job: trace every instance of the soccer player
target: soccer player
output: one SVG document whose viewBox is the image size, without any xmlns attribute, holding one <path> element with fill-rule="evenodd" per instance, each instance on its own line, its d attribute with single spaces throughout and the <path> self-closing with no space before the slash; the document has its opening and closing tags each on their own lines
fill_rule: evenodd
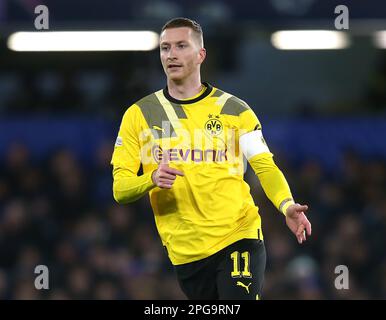
<svg viewBox="0 0 386 320">
<path fill-rule="evenodd" d="M 251 195 L 248 184 L 243 179 L 244 170 L 243 155 L 247 159 L 259 179 L 266 194 L 279 211 L 284 214 L 287 226 L 295 235 L 300 244 L 306 240 L 306 233 L 311 236 L 311 225 L 304 213 L 309 207 L 294 202 L 290 189 L 281 171 L 275 164 L 271 153 L 262 135 L 262 127 L 255 113 L 244 101 L 205 82 L 201 82 L 200 68 L 206 57 L 201 26 L 196 22 L 186 18 L 177 18 L 169 21 L 163 27 L 160 36 L 160 57 L 167 80 L 167 87 L 141 99 L 127 109 L 122 119 L 111 162 L 113 166 L 113 196 L 120 205 L 130 203 L 149 193 L 158 232 L 175 269 L 180 286 L 189 299 L 257 299 L 261 297 L 266 258 L 260 215 Z M 143 174 L 137 175 L 142 163 Z"/>
</svg>

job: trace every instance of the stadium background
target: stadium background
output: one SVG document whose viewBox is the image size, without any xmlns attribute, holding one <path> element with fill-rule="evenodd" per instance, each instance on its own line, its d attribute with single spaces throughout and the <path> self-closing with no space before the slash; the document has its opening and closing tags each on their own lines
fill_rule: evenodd
<svg viewBox="0 0 386 320">
<path fill-rule="evenodd" d="M 35 6 L 43 3 L 50 11 L 50 31 L 71 30 L 159 30 L 167 18 L 185 16 L 198 20 L 203 26 L 208 55 L 203 67 L 203 79 L 246 100 L 261 120 L 266 139 L 275 155 L 276 161 L 287 177 L 297 201 L 310 204 L 309 217 L 313 225 L 313 236 L 300 247 L 285 225 L 283 218 L 266 198 L 252 171 L 248 169 L 246 176 L 262 216 L 268 256 L 264 295 L 264 299 L 386 299 L 386 163 L 386 52 L 374 41 L 375 31 L 386 30 L 386 5 L 380 1 L 285 0 L 245 1 L 179 1 L 175 0 L 109 1 L 0 0 L 0 299 L 184 299 L 155 229 L 152 212 L 147 197 L 131 205 L 119 206 L 112 200 L 110 159 L 120 120 L 126 108 L 144 95 L 163 87 L 165 82 L 157 51 L 77 52 L 17 52 L 8 48 L 7 41 L 12 33 L 18 31 L 34 31 Z M 350 39 L 349 47 L 339 50 L 279 50 L 271 43 L 271 35 L 275 30 L 297 29 L 317 29 L 334 30 L 335 6 L 347 4 L 350 14 L 350 29 L 343 31 Z M 40 264 L 47 265 L 50 272 L 50 290 L 36 290 L 34 268 Z M 334 268 L 345 264 L 349 269 L 349 290 L 336 290 Z"/>
</svg>

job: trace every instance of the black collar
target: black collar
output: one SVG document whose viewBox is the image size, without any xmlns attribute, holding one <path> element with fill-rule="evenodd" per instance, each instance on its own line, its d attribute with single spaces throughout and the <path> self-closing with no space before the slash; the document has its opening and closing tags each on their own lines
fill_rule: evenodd
<svg viewBox="0 0 386 320">
<path fill-rule="evenodd" d="M 203 99 L 209 95 L 212 92 L 213 88 L 209 83 L 205 82 L 201 83 L 206 87 L 206 89 L 202 94 L 195 98 L 186 100 L 179 100 L 174 98 L 169 94 L 167 85 L 163 90 L 163 93 L 166 98 L 171 102 L 178 104 L 191 104 L 199 101 Z"/>
</svg>

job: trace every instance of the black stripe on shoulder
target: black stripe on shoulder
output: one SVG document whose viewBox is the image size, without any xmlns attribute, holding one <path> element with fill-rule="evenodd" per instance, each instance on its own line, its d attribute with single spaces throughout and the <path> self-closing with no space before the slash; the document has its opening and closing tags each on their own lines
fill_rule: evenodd
<svg viewBox="0 0 386 320">
<path fill-rule="evenodd" d="M 182 106 L 182 105 L 171 102 L 170 103 L 172 106 L 176 114 L 179 119 L 187 119 L 187 116 Z"/>
<path fill-rule="evenodd" d="M 240 99 L 236 97 L 232 96 L 225 103 L 221 111 L 221 114 L 232 115 L 237 116 L 239 115 L 250 108 L 245 102 Z"/>
<path fill-rule="evenodd" d="M 153 135 L 156 139 L 161 138 L 159 137 L 165 138 L 173 136 L 176 136 L 175 130 L 170 122 L 164 109 L 162 105 L 158 99 L 155 93 L 153 93 L 143 98 L 136 103 L 140 109 L 149 127 L 152 131 Z M 170 125 L 170 133 L 167 132 L 167 130 L 162 130 L 167 128 Z M 165 128 L 165 124 L 166 124 L 166 128 Z M 162 135 L 161 137 L 160 132 Z"/>
<path fill-rule="evenodd" d="M 219 97 L 223 95 L 224 93 L 225 92 L 216 88 L 215 92 L 210 96 L 213 97 Z"/>
</svg>

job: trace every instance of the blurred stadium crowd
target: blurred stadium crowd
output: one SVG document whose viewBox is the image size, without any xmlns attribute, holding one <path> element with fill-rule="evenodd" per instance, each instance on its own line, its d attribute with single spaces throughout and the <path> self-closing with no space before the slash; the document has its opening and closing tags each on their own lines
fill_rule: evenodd
<svg viewBox="0 0 386 320">
<path fill-rule="evenodd" d="M 13 114 L 27 116 L 38 113 L 51 113 L 54 105 L 56 111 L 61 114 L 86 114 L 101 115 L 116 119 L 122 111 L 127 102 L 127 96 L 131 101 L 135 101 L 149 93 L 150 89 L 146 87 L 147 81 L 145 81 L 141 72 L 134 73 L 131 69 L 111 70 L 100 69 L 90 70 L 76 70 L 72 67 L 66 70 L 49 69 L 33 70 L 21 72 L 7 71 L 0 72 L 0 114 L 6 115 Z"/>
<path fill-rule="evenodd" d="M 13 143 L 9 148 L 1 164 L 0 183 L 0 299 L 184 299 L 156 231 L 152 214 L 147 197 L 131 205 L 121 206 L 114 204 L 111 193 L 111 169 L 108 164 L 111 156 L 112 144 L 101 144 L 95 155 L 95 163 L 82 164 L 71 150 L 59 149 L 41 162 L 31 161 L 29 148 L 19 143 Z M 286 227 L 283 218 L 266 198 L 252 171 L 248 169 L 246 176 L 262 216 L 268 256 L 268 260 L 264 292 L 264 299 L 370 299 L 386 297 L 386 256 L 384 248 L 386 229 L 386 162 L 381 159 L 364 160 L 353 152 L 347 152 L 342 160 L 341 169 L 335 174 L 327 173 L 320 164 L 314 161 L 306 161 L 297 167 L 285 161 L 285 155 L 279 154 L 277 162 L 285 173 L 298 200 L 310 204 L 310 218 L 313 224 L 313 235 L 305 245 L 299 246 Z M 40 264 L 48 265 L 50 273 L 50 290 L 36 290 L 34 286 L 34 267 Z M 335 266 L 344 264 L 348 266 L 350 273 L 350 290 L 335 290 Z"/>
<path fill-rule="evenodd" d="M 112 195 L 111 157 L 114 141 L 101 141 L 90 157 L 94 161 L 85 161 L 71 148 L 58 148 L 37 159 L 27 144 L 11 136 L 6 148 L 0 144 L 0 299 L 185 299 L 157 233 L 151 208 L 147 196 L 132 204 L 123 206 L 114 203 Z M 251 187 L 251 192 L 260 209 L 267 252 L 267 265 L 263 294 L 263 299 L 386 299 L 386 158 L 368 157 L 353 149 L 344 151 L 338 167 L 331 171 L 317 158 L 310 160 L 305 153 L 297 156 L 304 161 L 293 161 L 288 146 L 270 145 L 278 165 L 285 174 L 297 201 L 309 205 L 309 217 L 313 226 L 313 235 L 300 247 L 284 223 L 284 218 L 266 198 L 252 170 L 247 171 L 245 177 Z M 50 116 L 65 120 L 69 114 L 78 117 L 94 117 L 118 124 L 126 106 L 165 84 L 157 52 L 142 53 L 115 53 L 63 55 L 59 54 L 10 53 L 3 46 L 0 50 L 0 119 L 43 119 L 50 123 Z M 265 110 L 275 117 L 287 116 L 304 120 L 314 117 L 327 124 L 330 116 L 338 114 L 342 118 L 354 114 L 360 118 L 375 114 L 381 121 L 386 113 L 386 54 L 378 52 L 368 80 L 367 70 L 362 70 L 360 88 L 352 100 L 341 98 L 339 84 L 354 81 L 350 77 L 356 67 L 360 72 L 365 59 L 360 54 L 376 51 L 365 47 L 357 54 L 354 47 L 350 68 L 337 72 L 343 54 L 314 52 L 307 56 L 288 53 L 288 57 L 296 58 L 282 64 L 276 51 L 257 41 L 255 52 L 243 47 L 238 32 L 234 38 L 228 33 L 211 28 L 218 37 L 208 41 L 210 55 L 203 71 L 203 78 L 222 88 L 237 86 L 234 90 L 257 91 L 257 75 L 273 87 L 262 86 L 268 97 L 288 99 L 288 94 L 297 90 L 303 96 L 303 84 L 319 89 L 305 95 L 305 103 L 294 106 L 291 110 L 269 105 Z M 34 268 L 41 264 L 49 268 L 49 290 L 36 290 Z M 334 268 L 345 264 L 349 270 L 349 290 L 336 290 Z M 204 8 L 204 14 L 222 12 L 225 17 L 233 12 L 214 7 Z M 256 13 L 237 3 L 236 8 L 248 17 Z M 258 69 L 269 59 L 280 62 L 273 67 Z M 370 148 L 378 143 L 364 136 L 361 143 Z M 122 15 L 126 12 L 106 2 L 113 13 Z M 252 78 L 239 78 L 240 74 L 249 70 Z M 315 77 L 315 81 L 304 80 L 307 72 Z M 178 14 L 180 9 L 169 7 L 166 11 Z M 324 75 L 325 86 L 319 86 L 320 74 Z M 259 105 L 243 95 L 252 107 Z M 296 72 L 290 71 L 281 79 L 291 64 Z M 336 97 L 336 102 L 323 98 L 330 95 Z M 354 91 L 356 87 L 347 86 L 346 91 Z M 70 17 L 76 13 L 69 5 Z M 179 1 L 171 1 L 171 5 L 180 5 Z M 288 91 L 279 91 L 288 84 Z M 249 61 L 244 70 L 239 67 Z M 150 10 L 149 19 L 156 14 Z M 311 60 L 319 55 L 324 59 Z M 193 8 L 196 1 L 188 1 Z M 316 91 L 319 96 L 311 100 Z M 6 140 L 0 136 L 0 143 Z"/>
</svg>

